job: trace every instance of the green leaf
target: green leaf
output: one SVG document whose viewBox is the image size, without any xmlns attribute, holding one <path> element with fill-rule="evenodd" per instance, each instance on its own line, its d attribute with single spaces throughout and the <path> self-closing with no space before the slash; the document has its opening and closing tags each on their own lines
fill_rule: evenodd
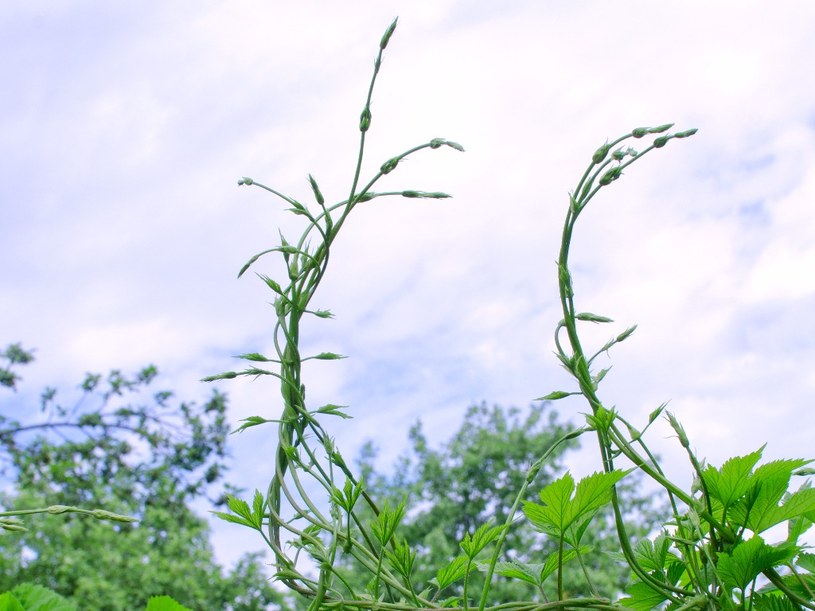
<svg viewBox="0 0 815 611">
<path fill-rule="evenodd" d="M 463 539 L 460 543 L 460 547 L 470 559 L 474 559 L 484 548 L 498 537 L 504 529 L 504 525 L 496 526 L 490 526 L 489 522 L 480 526 L 471 537 L 469 533 L 466 533 Z"/>
<path fill-rule="evenodd" d="M 663 602 L 667 600 L 667 596 L 653 589 L 644 582 L 637 582 L 627 587 L 625 592 L 630 595 L 616 602 L 623 607 L 637 611 L 651 611 L 659 607 Z"/>
<path fill-rule="evenodd" d="M 570 396 L 575 395 L 579 395 L 579 392 L 554 391 L 544 396 L 534 400 L 537 401 L 552 401 L 561 399 Z"/>
<path fill-rule="evenodd" d="M 262 525 L 262 521 L 264 513 L 264 509 L 265 501 L 264 496 L 256 488 L 253 500 L 253 509 L 252 513 L 256 527 L 260 529 Z"/>
<path fill-rule="evenodd" d="M 595 473 L 581 480 L 576 487 L 571 474 L 567 472 L 564 476 L 545 487 L 539 494 L 542 504 L 531 502 L 524 502 L 523 511 L 534 526 L 543 532 L 557 538 L 562 538 L 576 548 L 585 529 L 591 519 L 601 507 L 611 501 L 613 488 L 629 471 L 616 470 L 609 473 Z"/>
<path fill-rule="evenodd" d="M 539 574 L 539 584 L 544 584 L 542 583 L 558 569 L 558 553 L 553 553 L 548 556 Z M 572 548 L 564 550 L 562 556 L 561 565 L 564 565 L 571 560 L 576 558 L 580 555 L 584 555 L 590 552 L 592 548 L 588 546 L 580 546 L 578 549 Z"/>
<path fill-rule="evenodd" d="M 642 568 L 648 572 L 663 572 L 665 568 L 671 543 L 665 532 L 661 532 L 653 542 L 647 539 L 641 541 L 635 546 L 634 553 L 635 557 Z"/>
<path fill-rule="evenodd" d="M 252 528 L 254 528 L 253 522 L 235 515 L 223 512 L 215 511 L 211 511 L 212 514 L 221 519 L 228 522 Z"/>
<path fill-rule="evenodd" d="M 75 603 L 71 602 L 56 592 L 48 588 L 31 583 L 23 583 L 13 588 L 12 593 L 26 611 L 77 611 L 77 607 Z M 2 609 L 2 604 L 0 604 L 0 609 Z"/>
<path fill-rule="evenodd" d="M 763 571 L 792 560 L 798 552 L 798 547 L 786 543 L 779 546 L 771 546 L 766 544 L 760 536 L 756 535 L 750 539 L 739 544 L 733 549 L 732 553 L 720 552 L 717 567 L 719 574 L 727 587 L 743 590 Z"/>
<path fill-rule="evenodd" d="M 168 596 L 154 596 L 149 599 L 145 611 L 191 611 L 190 609 L 182 605 L 170 597 Z"/>
<path fill-rule="evenodd" d="M 438 570 L 435 578 L 435 582 L 440 592 L 462 578 L 475 568 L 471 563 L 467 556 L 462 555 L 457 557 L 446 566 Z"/>
<path fill-rule="evenodd" d="M 245 424 L 243 424 L 232 432 L 233 434 L 242 432 L 248 428 L 249 428 L 270 422 L 275 422 L 275 420 L 270 420 L 257 416 L 251 416 L 241 420 Z"/>
<path fill-rule="evenodd" d="M 342 410 L 349 406 L 343 405 L 326 404 L 315 410 L 316 414 L 317 413 L 332 415 L 340 417 L 344 419 L 352 419 L 353 417 L 347 414 Z"/>
<path fill-rule="evenodd" d="M 544 565 L 539 563 L 532 564 L 517 562 L 497 562 L 495 566 L 495 572 L 502 576 L 523 581 L 537 587 L 542 583 L 540 575 Z M 486 563 L 479 563 L 477 568 L 486 571 L 490 565 Z"/>
<path fill-rule="evenodd" d="M 705 469 L 702 475 L 709 494 L 715 499 L 722 503 L 725 509 L 729 508 L 733 503 L 744 495 L 750 489 L 752 471 L 762 455 L 765 445 L 756 451 L 743 457 L 734 457 L 726 461 L 719 470 L 711 465 Z"/>
<path fill-rule="evenodd" d="M 0 594 L 0 611 L 26 611 L 24 607 L 21 604 L 10 592 L 5 592 L 7 593 Z"/>
</svg>

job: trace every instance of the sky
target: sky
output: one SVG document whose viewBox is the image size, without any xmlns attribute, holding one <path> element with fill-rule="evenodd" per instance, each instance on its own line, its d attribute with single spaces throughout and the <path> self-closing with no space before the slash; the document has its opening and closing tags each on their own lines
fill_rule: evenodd
<svg viewBox="0 0 815 611">
<path fill-rule="evenodd" d="M 314 305 L 334 312 L 333 321 L 310 321 L 304 331 L 304 351 L 336 351 L 350 358 L 309 367 L 305 380 L 310 402 L 348 405 L 354 419 L 331 429 L 346 457 L 373 438 L 384 469 L 407 447 L 407 429 L 420 418 L 431 443 L 440 444 L 456 430 L 467 407 L 477 402 L 522 407 L 553 390 L 575 389 L 551 352 L 559 310 L 555 261 L 569 196 L 596 147 L 636 127 L 670 122 L 699 134 L 648 155 L 591 203 L 578 224 L 572 259 L 577 308 L 612 317 L 614 325 L 586 330 L 586 341 L 599 345 L 634 323 L 639 330 L 600 364 L 614 366 L 601 387 L 601 398 L 636 424 L 664 400 L 683 424 L 695 451 L 714 465 L 767 444 L 765 457 L 815 457 L 815 317 L 815 87 L 806 68 L 815 62 L 815 3 L 728 1 L 431 1 L 287 2 L 251 0 L 108 3 L 78 0 L 31 1 L 0 6 L 0 258 L 0 343 L 36 348 L 37 361 L 23 371 L 25 389 L 0 403 L 0 409 L 16 410 L 46 384 L 71 389 L 86 372 L 159 366 L 162 385 L 186 399 L 204 400 L 211 391 L 200 378 L 239 366 L 232 354 L 271 351 L 272 295 L 258 278 L 236 273 L 253 254 L 299 235 L 302 226 L 269 193 L 236 184 L 245 175 L 303 201 L 312 201 L 307 176 L 313 173 L 329 202 L 347 198 L 356 158 L 359 121 L 380 37 L 394 17 L 400 17 L 377 80 L 363 176 L 371 176 L 385 159 L 438 136 L 460 142 L 467 150 L 422 151 L 385 178 L 378 190 L 414 189 L 452 193 L 450 200 L 381 199 L 357 208 L 340 236 Z M 273 466 L 256 458 L 271 453 L 272 429 L 255 429 L 234 440 L 231 481 L 249 489 L 265 487 Z M 277 384 L 240 380 L 219 385 L 231 397 L 230 420 L 280 414 Z M 689 478 L 689 465 L 667 424 L 656 423 L 650 438 L 676 479 Z M 215 524 L 215 549 L 225 562 L 261 543 L 233 525 Z M 590 443 L 569 465 L 583 475 L 600 467 Z M 586 406 L 569 398 L 556 406 L 563 419 L 579 423 Z M 263 274 L 280 272 L 271 259 L 257 266 Z"/>
</svg>

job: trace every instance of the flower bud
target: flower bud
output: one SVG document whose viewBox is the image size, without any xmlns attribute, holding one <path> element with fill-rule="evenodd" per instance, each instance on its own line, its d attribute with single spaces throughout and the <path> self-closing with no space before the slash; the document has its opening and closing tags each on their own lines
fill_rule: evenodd
<svg viewBox="0 0 815 611">
<path fill-rule="evenodd" d="M 654 140 L 654 144 L 655 148 L 661 148 L 667 144 L 667 143 L 670 138 L 670 136 L 660 136 Z"/>
<path fill-rule="evenodd" d="M 364 109 L 361 114 L 360 121 L 360 131 L 365 133 L 369 129 L 371 121 L 371 112 L 369 106 L 366 105 Z"/>
<path fill-rule="evenodd" d="M 325 202 L 324 198 L 319 188 L 315 179 L 309 174 L 308 178 L 314 194 L 317 201 L 320 206 L 323 206 Z"/>
<path fill-rule="evenodd" d="M 604 160 L 608 153 L 611 147 L 608 143 L 607 143 L 602 146 L 596 150 L 592 157 L 593 164 L 600 164 Z"/>
<path fill-rule="evenodd" d="M 632 130 L 632 136 L 635 138 L 641 138 L 648 134 L 649 132 L 649 128 L 645 127 L 639 127 Z"/>
<path fill-rule="evenodd" d="M 387 174 L 391 172 L 398 164 L 400 160 L 399 157 L 394 157 L 385 162 L 381 167 L 380 170 L 382 174 Z"/>
<path fill-rule="evenodd" d="M 689 137 L 697 133 L 698 129 L 699 128 L 693 128 L 684 131 L 675 133 L 673 137 L 680 138 L 684 138 Z"/>
<path fill-rule="evenodd" d="M 398 17 L 393 20 L 393 21 L 388 28 L 382 38 L 380 42 L 380 49 L 383 50 L 386 48 L 389 41 L 396 28 L 398 20 Z"/>
<path fill-rule="evenodd" d="M 620 177 L 622 173 L 622 168 L 619 166 L 615 166 L 617 167 L 612 168 L 603 174 L 599 181 L 600 186 L 607 186 L 612 182 Z"/>
<path fill-rule="evenodd" d="M 664 124 L 657 127 L 651 128 L 650 127 L 648 131 L 652 134 L 665 132 L 670 129 L 675 124 L 672 123 L 668 124 Z"/>
</svg>

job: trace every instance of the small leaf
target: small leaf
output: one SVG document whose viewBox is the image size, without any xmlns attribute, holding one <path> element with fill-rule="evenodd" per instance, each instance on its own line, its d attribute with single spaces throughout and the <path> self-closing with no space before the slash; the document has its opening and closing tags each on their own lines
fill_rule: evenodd
<svg viewBox="0 0 815 611">
<path fill-rule="evenodd" d="M 348 406 L 341 405 L 327 404 L 315 410 L 316 414 L 317 413 L 332 415 L 340 417 L 344 419 L 351 419 L 354 418 L 341 410 L 348 407 Z"/>
<path fill-rule="evenodd" d="M 470 559 L 474 559 L 484 548 L 498 537 L 504 529 L 504 525 L 496 526 L 491 526 L 489 522 L 480 526 L 471 537 L 469 533 L 465 534 L 464 538 L 460 543 L 460 547 Z"/>
<path fill-rule="evenodd" d="M 256 426 L 269 422 L 277 422 L 274 420 L 270 420 L 257 416 L 251 416 L 246 418 L 240 421 L 245 423 L 243 424 L 232 432 L 232 434 L 238 433 L 242 432 L 248 428 Z"/>
<path fill-rule="evenodd" d="M 457 557 L 446 566 L 438 570 L 435 578 L 435 582 L 440 592 L 441 591 L 463 578 L 471 571 L 475 568 L 470 562 L 467 556 L 462 555 Z"/>
</svg>

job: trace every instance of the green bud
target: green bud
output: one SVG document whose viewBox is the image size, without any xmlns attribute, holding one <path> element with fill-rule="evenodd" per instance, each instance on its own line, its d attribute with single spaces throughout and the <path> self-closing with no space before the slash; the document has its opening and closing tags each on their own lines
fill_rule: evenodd
<svg viewBox="0 0 815 611">
<path fill-rule="evenodd" d="M 628 338 L 636 329 L 638 325 L 633 325 L 625 330 L 616 337 L 616 342 L 621 342 Z"/>
<path fill-rule="evenodd" d="M 54 505 L 50 506 L 46 509 L 47 513 L 55 515 L 72 511 L 76 508 L 62 505 Z"/>
<path fill-rule="evenodd" d="M 463 146 L 456 142 L 450 141 L 440 138 L 435 138 L 430 141 L 429 146 L 433 149 L 437 149 L 444 145 L 448 146 L 454 149 L 459 151 L 464 152 L 465 150 Z"/>
<path fill-rule="evenodd" d="M 398 164 L 400 160 L 399 157 L 394 157 L 385 162 L 381 167 L 380 170 L 382 174 L 387 174 L 391 172 Z"/>
<path fill-rule="evenodd" d="M 612 154 L 612 158 L 617 161 L 622 161 L 627 154 L 627 152 L 622 149 L 616 149 Z"/>
<path fill-rule="evenodd" d="M 369 106 L 366 105 L 364 109 L 361 114 L 360 121 L 360 128 L 359 126 L 361 132 L 367 132 L 370 126 L 372 115 Z"/>
<path fill-rule="evenodd" d="M 389 41 L 396 28 L 398 20 L 397 16 L 390 25 L 380 41 L 380 49 L 383 50 L 386 48 Z"/>
<path fill-rule="evenodd" d="M 671 123 L 670 124 L 666 124 L 658 126 L 659 127 L 649 128 L 648 132 L 652 134 L 665 132 L 666 131 L 670 129 L 675 124 Z"/>
<path fill-rule="evenodd" d="M 450 195 L 442 192 L 428 192 L 409 190 L 401 192 L 401 196 L 409 198 L 430 198 L 437 199 L 450 198 Z"/>
<path fill-rule="evenodd" d="M 697 133 L 698 129 L 699 128 L 693 128 L 684 131 L 675 133 L 673 137 L 680 138 L 684 138 L 689 137 Z"/>
<path fill-rule="evenodd" d="M 641 138 L 648 134 L 649 132 L 649 128 L 645 127 L 639 127 L 632 130 L 632 136 L 635 138 Z"/>
<path fill-rule="evenodd" d="M 600 164 L 604 160 L 608 153 L 611 147 L 608 143 L 607 143 L 602 146 L 596 150 L 592 157 L 593 164 Z"/>
<path fill-rule="evenodd" d="M 620 177 L 622 173 L 622 168 L 618 166 L 609 170 L 600 178 L 599 183 L 600 186 L 606 186 Z"/>
<path fill-rule="evenodd" d="M 654 144 L 655 148 L 661 148 L 667 144 L 667 143 L 671 137 L 669 136 L 660 136 L 654 140 Z"/>
<path fill-rule="evenodd" d="M 96 509 L 91 512 L 95 518 L 102 520 L 108 520 L 112 521 L 130 523 L 139 521 L 135 518 L 118 514 L 108 511 L 100 509 Z"/>
<path fill-rule="evenodd" d="M 582 312 L 584 313 L 579 313 L 574 317 L 578 320 L 591 322 L 598 323 L 609 323 L 614 321 L 609 318 L 604 316 L 598 315 L 588 312 Z"/>
<path fill-rule="evenodd" d="M 242 177 L 238 182 L 239 187 L 240 186 L 245 185 L 249 186 L 253 184 L 253 179 L 248 177 Z"/>
<path fill-rule="evenodd" d="M 367 192 L 357 196 L 356 201 L 357 203 L 369 201 L 376 197 L 377 195 L 376 193 L 372 192 Z"/>
<path fill-rule="evenodd" d="M 323 206 L 325 202 L 324 198 L 318 186 L 316 181 L 310 173 L 308 178 L 314 194 L 317 201 L 320 206 Z"/>
</svg>

